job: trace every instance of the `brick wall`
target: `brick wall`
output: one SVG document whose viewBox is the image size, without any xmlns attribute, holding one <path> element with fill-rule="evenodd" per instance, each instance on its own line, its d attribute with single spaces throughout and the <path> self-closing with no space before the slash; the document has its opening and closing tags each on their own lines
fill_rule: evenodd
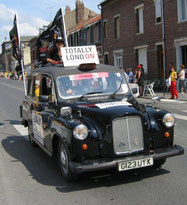
<svg viewBox="0 0 187 205">
<path fill-rule="evenodd" d="M 108 1 L 109 3 L 102 4 L 102 19 L 103 21 L 107 20 L 108 26 L 108 34 L 106 39 L 103 39 L 103 52 L 109 52 L 109 64 L 113 65 L 114 63 L 113 51 L 123 49 L 124 57 L 124 69 L 130 67 L 135 68 L 137 63 L 135 49 L 133 48 L 143 45 L 147 45 L 148 73 L 147 78 L 151 79 L 159 76 L 158 67 L 157 47 L 156 45 L 162 42 L 162 23 L 156 24 L 155 13 L 155 6 L 153 0 L 135 0 L 131 1 L 127 0 L 116 0 L 112 1 Z M 177 0 L 165 0 L 165 18 L 166 40 L 166 57 L 167 67 L 166 74 L 169 72 L 168 67 L 169 62 L 173 62 L 176 63 L 176 50 L 174 40 L 187 35 L 187 22 L 182 23 L 178 23 Z M 136 35 L 136 12 L 135 7 L 141 4 L 144 4 L 143 10 L 144 18 L 144 33 Z M 114 23 L 113 19 L 116 15 L 120 15 L 120 39 L 114 39 Z"/>
</svg>

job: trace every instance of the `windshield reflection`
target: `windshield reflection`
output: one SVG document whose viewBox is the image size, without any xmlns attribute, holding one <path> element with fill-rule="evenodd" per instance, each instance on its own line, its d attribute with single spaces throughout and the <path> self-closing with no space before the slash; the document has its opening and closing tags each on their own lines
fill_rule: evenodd
<svg viewBox="0 0 187 205">
<path fill-rule="evenodd" d="M 115 93 L 116 94 L 126 94 L 130 91 L 129 90 L 125 77 L 121 73 L 111 72 L 98 72 L 96 73 L 88 73 L 69 75 L 65 76 L 61 76 L 57 78 L 57 84 L 58 92 L 61 98 L 66 99 L 76 98 L 79 97 L 88 93 L 98 93 L 97 95 L 109 94 L 108 95 Z"/>
</svg>

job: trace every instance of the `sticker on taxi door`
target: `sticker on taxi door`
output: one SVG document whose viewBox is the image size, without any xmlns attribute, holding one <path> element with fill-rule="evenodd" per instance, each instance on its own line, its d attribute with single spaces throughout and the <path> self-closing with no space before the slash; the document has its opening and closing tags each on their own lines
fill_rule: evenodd
<svg viewBox="0 0 187 205">
<path fill-rule="evenodd" d="M 33 130 L 34 137 L 37 141 L 43 145 L 44 145 L 44 140 L 43 140 L 44 138 L 43 133 L 43 129 L 42 116 L 38 114 L 37 114 L 34 112 L 32 112 L 32 116 Z"/>
</svg>

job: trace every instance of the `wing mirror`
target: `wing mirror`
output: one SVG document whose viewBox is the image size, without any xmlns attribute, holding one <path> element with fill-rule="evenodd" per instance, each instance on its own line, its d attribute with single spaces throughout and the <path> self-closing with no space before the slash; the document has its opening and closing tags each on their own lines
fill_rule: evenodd
<svg viewBox="0 0 187 205">
<path fill-rule="evenodd" d="M 72 109 L 69 107 L 62 107 L 60 110 L 60 112 L 61 116 L 66 117 L 66 116 L 70 116 L 71 118 L 72 114 L 71 116 L 72 112 Z"/>
<path fill-rule="evenodd" d="M 155 104 L 160 103 L 161 99 L 160 97 L 153 97 L 152 100 L 152 106 L 154 107 Z"/>
</svg>

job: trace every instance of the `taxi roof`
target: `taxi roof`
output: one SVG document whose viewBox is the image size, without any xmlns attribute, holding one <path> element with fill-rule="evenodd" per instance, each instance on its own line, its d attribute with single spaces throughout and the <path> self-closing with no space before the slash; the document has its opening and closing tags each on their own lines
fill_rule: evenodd
<svg viewBox="0 0 187 205">
<path fill-rule="evenodd" d="M 62 65 L 48 66 L 43 67 L 39 67 L 32 71 L 32 75 L 37 74 L 46 74 L 50 75 L 55 79 L 60 76 L 65 75 L 79 74 L 83 73 L 87 73 L 104 72 L 121 72 L 123 71 L 118 68 L 110 65 L 101 64 L 97 64 L 95 69 L 92 69 L 87 71 L 80 69 L 78 68 L 80 67 L 62 67 Z"/>
</svg>

